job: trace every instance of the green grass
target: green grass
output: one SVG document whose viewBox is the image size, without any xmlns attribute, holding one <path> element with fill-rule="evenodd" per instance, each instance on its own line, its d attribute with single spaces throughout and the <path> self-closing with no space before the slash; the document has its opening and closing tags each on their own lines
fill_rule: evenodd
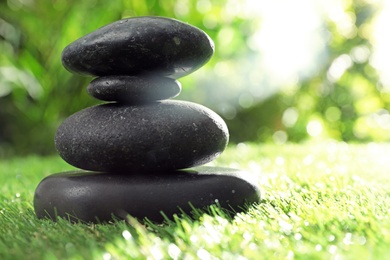
<svg viewBox="0 0 390 260">
<path fill-rule="evenodd" d="M 36 157 L 18 158 L 0 162 L 0 259 L 133 259 L 216 259 L 368 259 L 385 259 L 390 257 L 390 172 L 389 145 L 354 145 L 328 143 L 324 144 L 289 145 L 284 146 L 244 144 L 228 148 L 222 156 L 211 164 L 246 169 L 250 178 L 256 178 L 261 187 L 263 199 L 261 204 L 251 207 L 247 214 L 240 214 L 231 220 L 217 208 L 195 220 L 186 217 L 178 218 L 163 225 L 141 224 L 133 219 L 102 225 L 71 224 L 63 219 L 56 223 L 45 220 L 37 220 L 33 212 L 32 201 L 35 188 L 43 177 L 56 172 L 74 169 L 57 157 L 45 158 Z"/>
</svg>

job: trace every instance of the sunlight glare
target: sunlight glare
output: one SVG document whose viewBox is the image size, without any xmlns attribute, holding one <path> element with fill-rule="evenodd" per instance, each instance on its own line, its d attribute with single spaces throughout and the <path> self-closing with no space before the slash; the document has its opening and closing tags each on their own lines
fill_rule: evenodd
<svg viewBox="0 0 390 260">
<path fill-rule="evenodd" d="M 314 55 L 312 54 L 319 50 L 323 44 L 322 36 L 319 32 L 322 24 L 320 18 L 316 13 L 315 8 L 311 1 L 301 0 L 292 2 L 285 0 L 278 0 L 276 1 L 261 1 L 263 7 L 261 11 L 262 21 L 262 28 L 254 37 L 251 41 L 252 48 L 256 48 L 263 54 L 264 69 L 272 76 L 274 80 L 283 81 L 279 83 L 289 82 L 297 73 L 304 74 L 309 74 L 313 69 Z"/>
<path fill-rule="evenodd" d="M 374 24 L 373 39 L 374 51 L 370 61 L 372 66 L 377 69 L 380 75 L 381 81 L 385 89 L 390 90 L 390 68 L 389 64 L 390 56 L 390 37 L 388 28 L 390 23 L 390 1 L 382 1 L 383 5 L 383 8 L 380 14 L 378 15 Z"/>
<path fill-rule="evenodd" d="M 204 15 L 203 23 L 207 29 L 213 29 L 216 24 L 225 24 L 219 32 L 216 32 L 219 44 L 217 49 L 218 53 L 228 56 L 223 60 L 218 61 L 213 69 L 214 77 L 207 73 L 197 72 L 200 80 L 199 88 L 207 90 L 208 96 L 203 98 L 202 102 L 211 107 L 228 119 L 234 119 L 238 111 L 237 108 L 250 108 L 258 102 L 264 100 L 287 86 L 296 85 L 302 80 L 310 77 L 319 71 L 326 65 L 323 61 L 326 57 L 326 41 L 327 33 L 322 18 L 319 14 L 317 1 L 305 0 L 290 1 L 286 0 L 267 1 L 263 0 L 229 0 L 219 14 L 210 9 L 209 0 L 203 0 L 197 3 L 198 10 L 202 12 L 208 10 Z M 240 56 L 228 51 L 232 43 L 239 43 L 245 39 L 248 55 Z M 189 0 L 180 0 L 175 9 L 180 16 L 186 13 L 186 8 L 182 5 Z M 234 29 L 237 25 L 232 22 L 237 18 L 244 20 L 241 25 L 243 29 L 242 33 Z M 245 33 L 250 30 L 250 34 Z"/>
</svg>

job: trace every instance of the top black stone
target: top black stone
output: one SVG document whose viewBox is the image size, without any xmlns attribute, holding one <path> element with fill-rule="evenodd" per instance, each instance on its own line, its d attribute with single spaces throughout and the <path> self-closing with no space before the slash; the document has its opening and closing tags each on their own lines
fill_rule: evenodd
<svg viewBox="0 0 390 260">
<path fill-rule="evenodd" d="M 75 73 L 98 76 L 119 75 L 136 75 L 153 72 L 159 75 L 175 78 L 179 78 L 189 74 L 201 67 L 210 59 L 214 51 L 214 44 L 205 32 L 193 26 L 174 19 L 161 17 L 135 17 L 114 22 L 99 29 L 75 41 L 67 46 L 62 53 L 62 62 L 66 69 Z"/>
</svg>

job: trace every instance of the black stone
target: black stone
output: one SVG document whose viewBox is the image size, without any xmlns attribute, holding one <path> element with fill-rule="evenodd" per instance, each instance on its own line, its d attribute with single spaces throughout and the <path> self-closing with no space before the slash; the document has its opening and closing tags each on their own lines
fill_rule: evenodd
<svg viewBox="0 0 390 260">
<path fill-rule="evenodd" d="M 87 92 L 92 96 L 98 99 L 106 101 L 117 101 L 132 104 L 141 103 L 172 98 L 179 94 L 181 90 L 181 85 L 177 80 L 164 77 L 156 77 L 151 75 L 137 76 L 125 76 L 112 76 L 100 77 L 93 80 L 87 88 Z"/>
<path fill-rule="evenodd" d="M 115 75 L 135 75 L 150 72 L 174 78 L 178 78 L 191 73 L 205 64 L 213 56 L 214 48 L 212 40 L 202 30 L 190 25 L 174 19 L 159 17 L 136 17 L 118 21 L 105 26 L 77 40 L 66 47 L 62 54 L 62 61 L 65 68 L 72 72 L 83 74 L 100 76 Z"/>
<path fill-rule="evenodd" d="M 213 167 L 198 167 L 186 170 L 167 172 L 163 174 L 159 172 L 122 174 L 85 172 L 81 171 L 56 174 L 46 177 L 37 187 L 34 199 L 34 208 L 38 218 L 49 218 L 56 220 L 57 216 L 69 219 L 73 221 L 102 222 L 110 221 L 114 216 L 124 220 L 129 214 L 141 220 L 146 219 L 161 223 L 164 219 L 161 210 L 169 219 L 175 214 L 180 214 L 181 210 L 190 216 L 193 208 L 200 209 L 218 203 L 222 208 L 238 212 L 245 211 L 247 205 L 259 202 L 260 194 L 255 185 L 238 177 L 242 172 L 233 169 Z"/>
<path fill-rule="evenodd" d="M 55 138 L 56 148 L 63 159 L 73 166 L 86 170 L 115 172 L 120 171 L 158 169 L 182 169 L 204 164 L 216 158 L 226 147 L 228 140 L 228 130 L 224 121 L 215 113 L 206 107 L 190 102 L 170 100 L 145 104 L 137 106 L 117 103 L 104 104 L 82 110 L 67 118 L 58 129 Z"/>
</svg>

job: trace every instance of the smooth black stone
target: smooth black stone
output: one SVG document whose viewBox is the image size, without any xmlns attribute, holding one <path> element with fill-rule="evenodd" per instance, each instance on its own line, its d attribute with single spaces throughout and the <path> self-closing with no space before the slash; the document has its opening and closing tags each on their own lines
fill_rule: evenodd
<svg viewBox="0 0 390 260">
<path fill-rule="evenodd" d="M 98 99 L 106 101 L 117 101 L 132 104 L 168 99 L 177 96 L 181 90 L 181 85 L 177 80 L 164 77 L 157 77 L 149 75 L 139 76 L 109 76 L 96 78 L 87 86 L 87 92 L 92 96 Z"/>
<path fill-rule="evenodd" d="M 244 211 L 249 204 L 260 202 L 260 193 L 255 185 L 238 177 L 242 172 L 234 169 L 214 167 L 199 167 L 186 170 L 165 172 L 163 176 L 160 172 L 122 174 L 85 172 L 81 171 L 56 174 L 46 177 L 38 186 L 35 192 L 34 203 L 35 212 L 38 218 L 49 218 L 55 221 L 57 216 L 74 221 L 80 221 L 100 223 L 112 220 L 113 216 L 124 220 L 129 214 L 141 220 L 146 219 L 161 223 L 164 219 L 161 210 L 170 219 L 175 213 L 180 215 L 181 210 L 190 216 L 192 211 L 191 205 L 197 209 L 203 209 L 208 206 L 218 203 L 222 208 L 239 212 Z"/>
<path fill-rule="evenodd" d="M 228 142 L 228 130 L 226 124 L 216 113 L 201 105 L 185 101 L 168 100 L 140 105 L 131 105 L 116 103 L 104 104 L 82 110 L 67 118 L 58 129 L 55 138 L 55 145 L 61 157 L 71 165 L 86 170 L 112 172 L 118 171 L 160 169 L 182 169 L 204 164 L 216 158 L 225 148 Z"/>
<path fill-rule="evenodd" d="M 135 17 L 114 22 L 99 29 L 77 40 L 66 47 L 62 54 L 62 61 L 65 68 L 72 72 L 83 74 L 100 76 L 115 75 L 133 75 L 151 72 L 174 78 L 178 78 L 191 73 L 205 64 L 212 57 L 214 50 L 214 44 L 205 32 L 193 26 L 174 19 L 161 17 Z"/>
</svg>

